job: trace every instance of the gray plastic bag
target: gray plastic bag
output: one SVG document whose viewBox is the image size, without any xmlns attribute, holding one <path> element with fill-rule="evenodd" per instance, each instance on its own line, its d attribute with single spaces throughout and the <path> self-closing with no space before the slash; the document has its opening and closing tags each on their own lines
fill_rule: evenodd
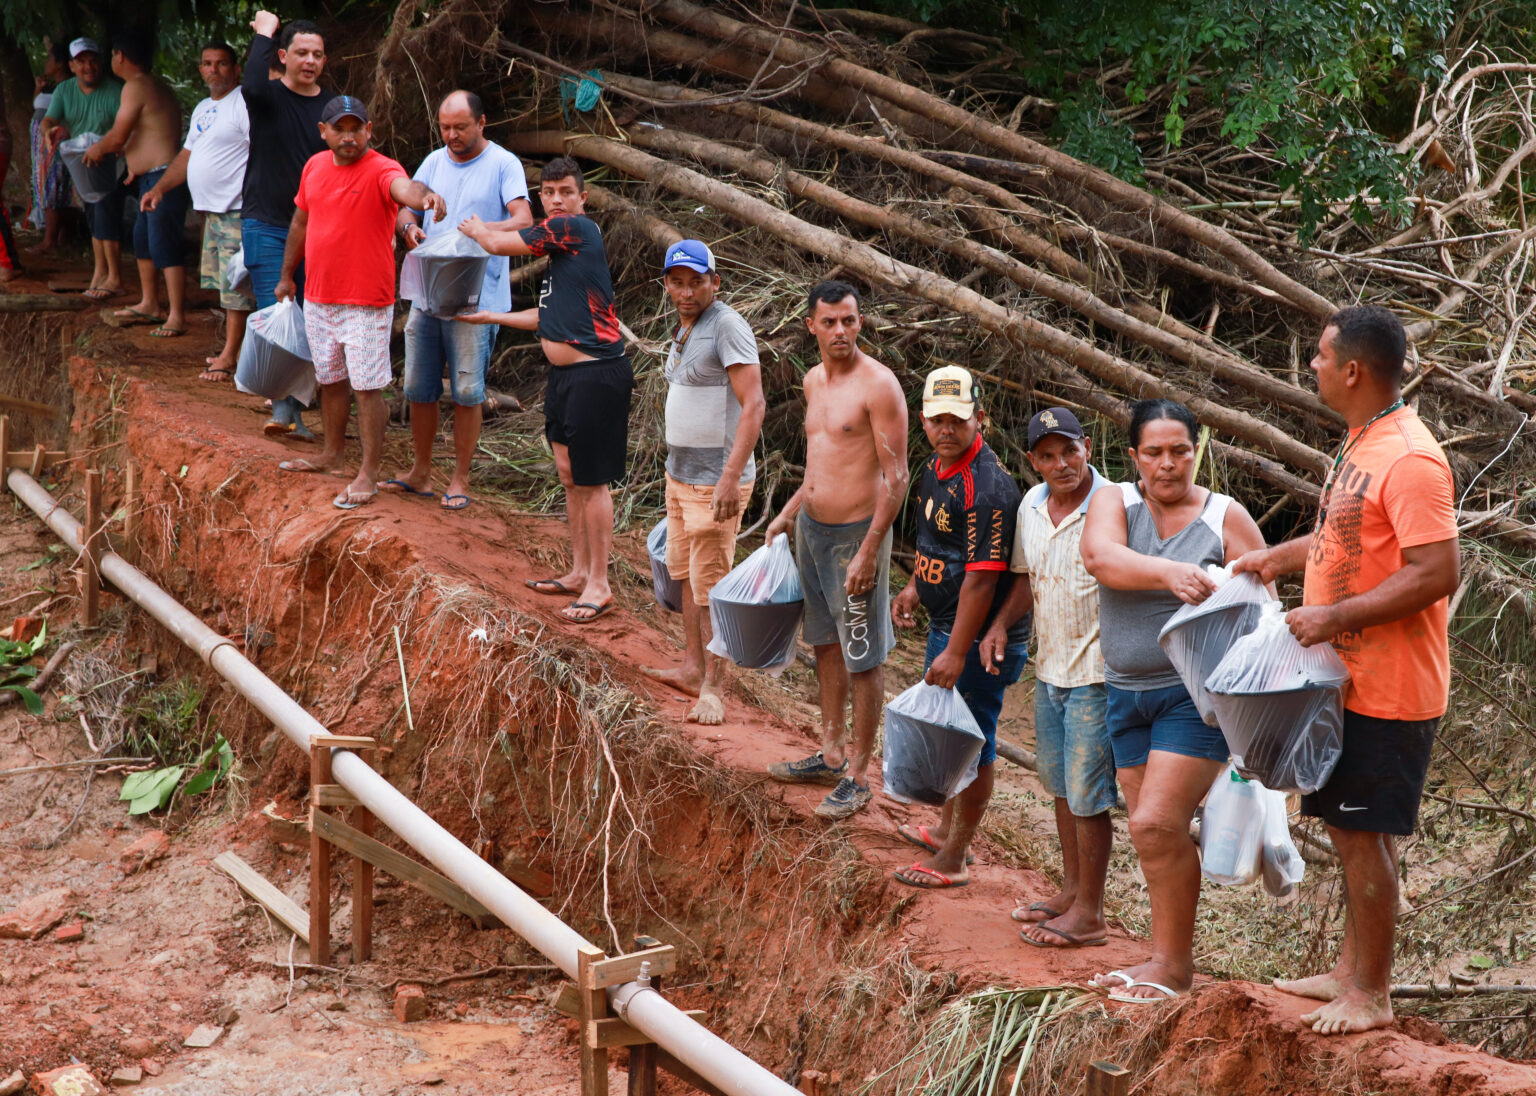
<svg viewBox="0 0 1536 1096">
<path fill-rule="evenodd" d="M 302 308 L 292 297 L 250 314 L 234 378 L 237 390 L 276 400 L 292 395 L 307 406 L 314 399 L 315 378 L 309 346 L 305 335 Z"/>
<path fill-rule="evenodd" d="M 101 139 L 101 134 L 85 133 L 60 142 L 58 150 L 81 201 L 92 203 L 100 201 L 117 187 L 126 170 L 122 157 L 115 155 L 106 156 L 96 165 L 86 165 L 82 159 L 89 148 Z"/>
<path fill-rule="evenodd" d="M 885 793 L 901 802 L 918 802 L 938 806 L 967 787 L 977 777 L 979 756 L 986 739 L 960 693 L 954 688 L 941 688 L 921 681 L 892 700 L 885 708 L 882 773 Z"/>
<path fill-rule="evenodd" d="M 729 658 L 738 666 L 780 674 L 793 663 L 804 603 L 798 570 L 786 534 L 781 533 L 769 544 L 758 549 L 717 583 L 708 596 L 713 636 L 707 650 L 721 657 Z"/>
<path fill-rule="evenodd" d="M 399 297 L 410 301 L 421 311 L 438 318 L 450 318 L 459 313 L 477 309 L 487 264 L 492 256 L 477 243 L 459 231 L 443 231 L 431 237 L 406 254 L 402 264 Z"/>
<path fill-rule="evenodd" d="M 682 595 L 681 582 L 671 577 L 666 562 L 666 548 L 667 520 L 664 516 L 647 536 L 647 548 L 653 576 L 653 592 L 658 605 L 667 611 L 678 613 L 682 612 Z"/>
<path fill-rule="evenodd" d="M 1222 569 L 1212 567 L 1213 578 L 1220 576 L 1217 590 L 1198 605 L 1183 604 L 1168 620 L 1160 631 L 1158 642 L 1180 676 L 1203 719 L 1208 725 L 1216 726 L 1218 722 L 1204 683 L 1237 639 L 1254 630 L 1264 605 L 1272 602 L 1268 593 L 1255 576 L 1249 573 L 1228 578 Z"/>
</svg>

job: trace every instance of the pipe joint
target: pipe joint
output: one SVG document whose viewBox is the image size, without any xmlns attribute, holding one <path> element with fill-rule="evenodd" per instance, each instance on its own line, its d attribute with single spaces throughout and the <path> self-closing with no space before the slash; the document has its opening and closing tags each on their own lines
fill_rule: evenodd
<svg viewBox="0 0 1536 1096">
<path fill-rule="evenodd" d="M 624 984 L 611 991 L 610 1004 L 622 1019 L 628 1022 L 631 1004 L 641 995 L 648 993 L 660 997 L 650 984 L 649 972 L 642 972 L 643 983 L 639 981 Z"/>
</svg>

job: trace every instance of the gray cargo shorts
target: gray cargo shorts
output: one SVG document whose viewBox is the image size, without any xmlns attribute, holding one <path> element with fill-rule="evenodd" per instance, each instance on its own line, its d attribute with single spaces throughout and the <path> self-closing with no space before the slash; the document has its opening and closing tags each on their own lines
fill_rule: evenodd
<svg viewBox="0 0 1536 1096">
<path fill-rule="evenodd" d="M 831 525 L 814 521 L 801 512 L 796 519 L 795 555 L 806 603 L 801 636 L 812 646 L 839 644 L 847 670 L 853 674 L 880 667 L 896 643 L 889 610 L 889 568 L 892 537 L 888 530 L 881 544 L 874 587 L 865 593 L 851 598 L 846 591 L 847 570 L 871 526 L 871 519 L 851 523 Z"/>
</svg>

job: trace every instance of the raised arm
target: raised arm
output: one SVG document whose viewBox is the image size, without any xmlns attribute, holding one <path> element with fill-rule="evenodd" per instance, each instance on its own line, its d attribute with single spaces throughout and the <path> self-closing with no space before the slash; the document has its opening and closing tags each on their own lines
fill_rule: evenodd
<svg viewBox="0 0 1536 1096">
<path fill-rule="evenodd" d="M 1084 564 L 1089 573 L 1102 584 L 1116 590 L 1168 590 L 1189 604 L 1199 604 L 1215 590 L 1215 584 L 1198 565 L 1154 558 L 1139 553 L 1127 547 L 1127 528 L 1123 497 L 1118 488 L 1106 488 L 1095 493 L 1090 504 L 1082 536 L 1081 551 Z"/>
<path fill-rule="evenodd" d="M 389 187 L 389 197 L 401 206 L 423 212 L 430 210 L 437 217 L 441 219 L 446 216 L 446 203 L 442 196 L 433 191 L 422 182 L 400 175 L 392 180 Z"/>
<path fill-rule="evenodd" d="M 458 314 L 453 317 L 455 321 L 474 324 L 495 324 L 521 330 L 537 331 L 539 315 L 537 307 L 513 312 L 494 312 L 482 310 Z"/>
<path fill-rule="evenodd" d="M 1250 573 L 1256 574 L 1263 583 L 1271 584 L 1284 575 L 1298 573 L 1304 570 L 1312 539 L 1310 534 L 1289 540 L 1268 548 L 1260 547 L 1241 554 L 1233 563 L 1233 574 Z"/>
<path fill-rule="evenodd" d="M 271 94 L 270 70 L 276 66 L 276 46 L 275 39 L 280 23 L 278 16 L 266 10 L 259 10 L 250 23 L 254 32 L 249 46 L 247 59 L 243 69 L 241 87 L 248 104 L 254 101 L 265 101 Z"/>
<path fill-rule="evenodd" d="M 491 254 L 510 256 L 528 256 L 538 254 L 531 246 L 524 241 L 519 230 L 493 228 L 477 216 L 472 216 L 460 223 L 459 230 L 472 239 Z"/>
<path fill-rule="evenodd" d="M 877 568 L 879 547 L 898 515 L 905 499 L 909 482 L 907 459 L 908 415 L 905 398 L 895 375 L 883 369 L 869 400 L 869 418 L 882 478 L 870 527 L 863 542 L 848 567 L 845 589 L 850 596 L 856 596 L 873 588 Z"/>
</svg>

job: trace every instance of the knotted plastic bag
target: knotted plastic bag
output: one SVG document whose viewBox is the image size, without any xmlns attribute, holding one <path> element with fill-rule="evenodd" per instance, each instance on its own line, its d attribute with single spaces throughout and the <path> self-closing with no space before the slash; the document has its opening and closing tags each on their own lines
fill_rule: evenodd
<svg viewBox="0 0 1536 1096">
<path fill-rule="evenodd" d="M 1321 787 L 1332 773 L 1342 750 L 1343 699 L 1350 679 L 1348 671 L 1329 643 L 1304 648 L 1290 633 L 1281 605 L 1266 606 L 1254 631 L 1236 641 L 1206 681 L 1206 688 L 1238 770 L 1275 790 L 1311 793 Z"/>
<path fill-rule="evenodd" d="M 1201 869 L 1205 877 L 1220 885 L 1237 886 L 1250 884 L 1260 877 L 1266 811 L 1265 788 L 1259 782 L 1244 779 L 1230 762 L 1220 773 L 1207 793 L 1200 830 Z"/>
<path fill-rule="evenodd" d="M 251 297 L 255 296 L 254 283 L 244 261 L 243 247 L 235 251 L 226 264 L 224 272 L 226 291 Z"/>
<path fill-rule="evenodd" d="M 1265 788 L 1264 792 L 1265 810 L 1262 857 L 1262 876 L 1265 890 L 1274 898 L 1286 898 L 1304 878 L 1305 864 L 1291 838 L 1285 793 Z"/>
<path fill-rule="evenodd" d="M 977 777 L 979 756 L 986 739 L 958 690 L 930 685 L 922 680 L 892 700 L 884 710 L 883 780 L 885 793 L 898 801 L 941 805 L 969 785 Z"/>
<path fill-rule="evenodd" d="M 402 264 L 399 296 L 430 315 L 445 319 L 477 308 L 490 254 L 471 238 L 459 231 L 442 231 L 430 237 L 406 254 Z"/>
<path fill-rule="evenodd" d="M 1198 605 L 1185 604 L 1171 616 L 1160 631 L 1158 642 L 1183 681 L 1203 719 L 1208 725 L 1216 726 L 1218 722 L 1204 685 L 1207 678 L 1237 639 L 1253 630 L 1265 604 L 1275 604 L 1254 574 L 1247 573 L 1233 577 L 1225 569 L 1212 566 L 1207 569 L 1218 585 L 1215 592 Z"/>
<path fill-rule="evenodd" d="M 292 297 L 250 314 L 242 344 L 235 377 L 235 385 L 240 391 L 276 400 L 290 395 L 307 405 L 314 401 L 315 379 L 309 346 L 305 335 L 302 308 Z"/>
<path fill-rule="evenodd" d="M 793 663 L 804 603 L 797 565 L 786 534 L 781 533 L 769 544 L 758 549 L 717 583 L 708 596 L 713 638 L 707 650 L 746 668 L 766 670 L 776 676 Z"/>
<path fill-rule="evenodd" d="M 85 165 L 83 158 L 88 149 L 102 138 L 96 133 L 84 133 L 60 142 L 58 150 L 81 201 L 89 203 L 100 201 L 115 189 L 125 172 L 125 164 L 121 156 L 107 155 L 95 165 Z"/>
<path fill-rule="evenodd" d="M 655 599 L 663 609 L 672 612 L 682 612 L 682 595 L 681 582 L 671 577 L 666 562 L 667 520 L 664 516 L 647 536 L 647 547 L 653 578 L 653 588 Z"/>
</svg>

